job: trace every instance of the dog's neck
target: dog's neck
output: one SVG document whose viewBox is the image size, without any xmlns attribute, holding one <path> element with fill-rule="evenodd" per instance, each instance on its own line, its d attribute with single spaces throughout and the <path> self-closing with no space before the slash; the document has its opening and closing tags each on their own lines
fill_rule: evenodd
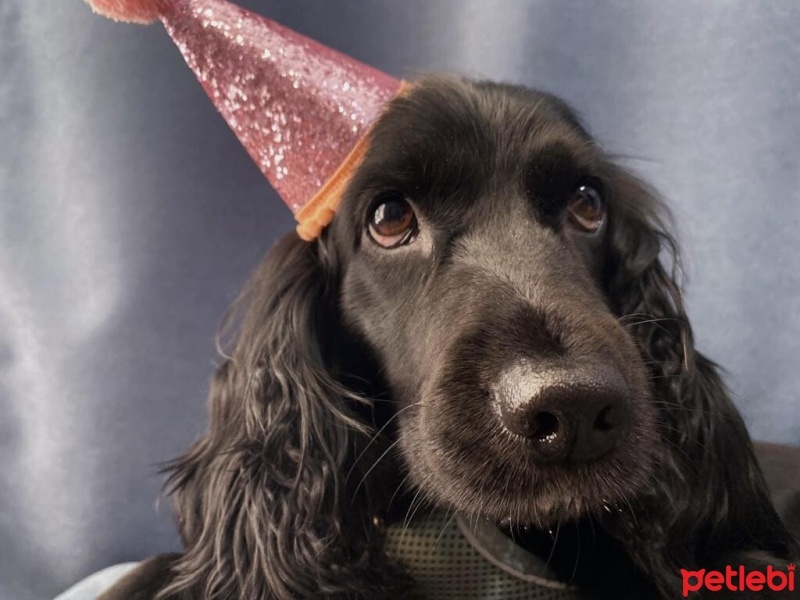
<svg viewBox="0 0 800 600">
<path fill-rule="evenodd" d="M 452 529 L 456 523 L 465 545 L 469 545 L 487 562 L 499 567 L 512 577 L 546 587 L 587 590 L 592 598 L 621 600 L 657 597 L 656 591 L 632 561 L 623 544 L 600 523 L 589 519 L 563 522 L 551 529 L 502 524 L 451 515 L 446 518 L 437 510 L 427 512 L 420 510 L 410 517 L 408 511 L 389 520 L 390 549 L 401 554 L 400 559 L 404 562 L 402 543 L 398 544 L 397 539 L 403 540 L 413 528 L 444 522 Z M 434 552 L 446 530 L 444 525 L 439 525 L 442 530 L 428 540 L 432 547 L 427 551 Z M 421 551 L 416 540 L 413 552 Z M 419 574 L 412 569 L 411 575 L 416 578 Z"/>
<path fill-rule="evenodd" d="M 634 564 L 623 543 L 598 522 L 588 519 L 568 521 L 547 529 L 532 527 L 502 526 L 498 528 L 517 545 L 546 563 L 548 575 L 560 581 L 575 583 L 584 588 L 595 591 L 601 597 L 609 595 L 616 598 L 627 597 L 654 597 L 655 592 L 646 578 Z M 614 590 L 605 590 L 598 587 L 610 580 L 614 581 Z"/>
</svg>

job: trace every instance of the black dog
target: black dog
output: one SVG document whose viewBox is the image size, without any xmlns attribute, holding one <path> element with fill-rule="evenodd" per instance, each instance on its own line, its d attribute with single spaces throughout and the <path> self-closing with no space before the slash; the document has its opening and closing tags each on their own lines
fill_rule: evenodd
<svg viewBox="0 0 800 600">
<path fill-rule="evenodd" d="M 125 597 L 130 591 L 167 598 L 400 598 L 414 583 L 383 551 L 384 524 L 405 519 L 420 503 L 495 522 L 523 546 L 549 555 L 552 567 L 600 598 L 677 598 L 682 594 L 680 570 L 745 565 L 749 568 L 782 567 L 798 550 L 772 506 L 747 433 L 711 361 L 697 352 L 673 273 L 680 264 L 658 200 L 650 189 L 610 160 L 563 102 L 549 95 L 510 86 L 431 77 L 394 102 L 372 131 L 369 151 L 349 187 L 336 218 L 319 240 L 309 244 L 290 233 L 268 255 L 247 291 L 234 348 L 218 370 L 210 392 L 210 431 L 169 469 L 186 554 L 150 561 L 108 597 Z M 555 548 L 541 532 L 556 526 L 564 533 Z"/>
</svg>

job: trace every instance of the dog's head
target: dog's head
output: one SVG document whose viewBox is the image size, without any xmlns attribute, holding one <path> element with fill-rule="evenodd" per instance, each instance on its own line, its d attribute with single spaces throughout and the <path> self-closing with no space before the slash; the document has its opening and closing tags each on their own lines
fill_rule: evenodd
<svg viewBox="0 0 800 600">
<path fill-rule="evenodd" d="M 210 430 L 173 466 L 171 479 L 187 552 L 177 566 L 171 592 L 195 586 L 207 597 L 319 597 L 320 593 L 379 598 L 400 580 L 382 551 L 379 519 L 393 495 L 409 490 L 437 506 L 499 521 L 538 525 L 587 518 L 622 504 L 639 513 L 637 528 L 626 533 L 638 565 L 666 591 L 675 590 L 678 561 L 689 568 L 721 549 L 769 549 L 786 554 L 788 539 L 772 509 L 743 424 L 710 362 L 695 351 L 675 280 L 662 265 L 661 252 L 674 253 L 674 243 L 664 227 L 658 197 L 606 155 L 564 103 L 550 95 L 510 86 L 433 77 L 419 82 L 393 103 L 371 132 L 368 152 L 348 187 L 335 220 L 317 241 L 307 244 L 291 233 L 275 246 L 251 281 L 233 352 L 219 368 L 210 392 Z"/>
<path fill-rule="evenodd" d="M 349 191 L 326 240 L 341 263 L 340 305 L 343 319 L 378 357 L 391 400 L 395 403 L 399 446 L 412 481 L 437 503 L 471 514 L 543 523 L 601 508 L 631 494 L 647 480 L 656 434 L 646 366 L 632 334 L 614 311 L 611 275 L 615 271 L 613 243 L 631 208 L 619 202 L 615 168 L 562 102 L 549 95 L 514 87 L 439 80 L 423 83 L 395 103 L 373 131 L 370 151 Z"/>
</svg>

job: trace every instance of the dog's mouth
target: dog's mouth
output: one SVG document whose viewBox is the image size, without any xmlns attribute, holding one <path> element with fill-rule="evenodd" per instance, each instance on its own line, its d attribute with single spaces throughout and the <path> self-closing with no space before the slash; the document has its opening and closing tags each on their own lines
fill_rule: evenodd
<svg viewBox="0 0 800 600">
<path fill-rule="evenodd" d="M 498 528 L 512 537 L 519 536 L 547 534 L 554 539 L 557 530 L 565 523 L 572 523 L 584 520 L 592 522 L 602 526 L 607 530 L 622 532 L 628 530 L 632 523 L 636 523 L 636 513 L 633 503 L 628 499 L 608 500 L 602 499 L 598 502 L 593 499 L 568 499 L 560 503 L 551 503 L 547 506 L 540 506 L 536 511 L 538 518 L 533 521 L 519 521 L 514 517 L 509 516 L 493 521 Z"/>
<path fill-rule="evenodd" d="M 621 451 L 590 464 L 570 465 L 537 465 L 531 468 L 530 485 L 520 484 L 512 479 L 494 490 L 482 489 L 480 493 L 486 497 L 482 510 L 500 525 L 548 529 L 563 523 L 587 518 L 610 523 L 617 523 L 620 516 L 634 513 L 635 496 L 644 486 L 649 477 L 649 461 L 643 459 L 641 463 L 634 465 L 627 462 L 628 453 Z"/>
<path fill-rule="evenodd" d="M 619 448 L 590 463 L 570 464 L 541 464 L 532 459 L 526 448 L 517 448 L 516 455 L 500 463 L 488 458 L 499 449 L 477 443 L 472 449 L 455 453 L 425 452 L 427 465 L 418 463 L 410 470 L 418 488 L 437 504 L 461 514 L 490 520 L 503 528 L 547 530 L 564 523 L 589 518 L 617 527 L 630 516 L 635 516 L 635 496 L 649 481 L 652 463 L 645 450 L 633 447 Z"/>
<path fill-rule="evenodd" d="M 610 445 L 603 440 L 601 450 L 592 455 L 563 453 L 554 458 L 552 451 L 540 452 L 541 440 L 532 440 L 506 430 L 499 415 L 480 409 L 478 402 L 422 403 L 422 408 L 402 425 L 401 446 L 413 481 L 427 498 L 460 514 L 488 519 L 502 526 L 527 527 L 546 530 L 559 524 L 589 518 L 615 524 L 621 514 L 634 514 L 635 496 L 649 484 L 652 471 L 655 429 L 653 416 L 637 408 L 648 404 L 637 400 L 616 441 Z M 594 417 L 587 423 L 590 428 L 597 422 L 604 426 L 604 420 Z M 603 414 L 602 405 L 596 412 Z"/>
</svg>

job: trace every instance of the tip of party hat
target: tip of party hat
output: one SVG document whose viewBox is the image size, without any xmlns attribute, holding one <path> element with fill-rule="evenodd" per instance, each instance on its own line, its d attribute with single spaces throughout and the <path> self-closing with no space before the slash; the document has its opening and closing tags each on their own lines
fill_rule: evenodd
<svg viewBox="0 0 800 600">
<path fill-rule="evenodd" d="M 116 21 L 144 24 L 149 24 L 158 19 L 162 13 L 166 0 L 86 0 L 94 12 Z"/>
<path fill-rule="evenodd" d="M 315 240 L 332 220 L 350 177 L 361 161 L 371 127 L 393 97 L 402 91 L 402 82 L 268 19 L 246 10 L 227 0 L 85 0 L 95 12 L 115 20 L 145 24 L 160 19 L 215 105 L 277 193 L 297 218 L 299 236 L 306 241 Z"/>
</svg>

